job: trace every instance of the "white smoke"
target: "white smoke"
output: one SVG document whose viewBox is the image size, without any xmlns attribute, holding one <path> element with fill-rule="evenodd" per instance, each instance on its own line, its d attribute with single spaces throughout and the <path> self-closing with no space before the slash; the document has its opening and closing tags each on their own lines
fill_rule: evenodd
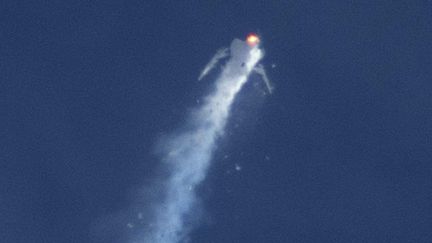
<svg viewBox="0 0 432 243">
<path fill-rule="evenodd" d="M 167 139 L 163 141 L 162 160 L 169 172 L 162 186 L 158 189 L 164 195 L 151 210 L 154 215 L 148 219 L 147 226 L 132 242 L 143 243 L 174 243 L 187 241 L 187 237 L 194 225 L 190 223 L 194 218 L 198 201 L 195 188 L 205 179 L 218 138 L 224 133 L 224 129 L 234 98 L 247 80 L 249 75 L 263 55 L 263 51 L 256 47 L 250 47 L 243 41 L 236 39 L 232 43 L 230 49 L 230 57 L 215 84 L 215 91 L 208 96 L 200 107 L 191 114 L 188 128 L 173 134 Z M 217 60 L 227 55 L 226 51 L 219 51 L 212 60 Z M 217 63 L 211 61 L 208 67 L 213 68 Z"/>
</svg>

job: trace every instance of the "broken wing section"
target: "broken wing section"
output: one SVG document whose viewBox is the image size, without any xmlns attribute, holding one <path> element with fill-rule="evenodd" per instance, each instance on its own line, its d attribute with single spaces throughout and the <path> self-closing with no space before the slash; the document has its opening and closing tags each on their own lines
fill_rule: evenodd
<svg viewBox="0 0 432 243">
<path fill-rule="evenodd" d="M 227 48 L 223 48 L 217 51 L 217 52 L 212 58 L 202 71 L 198 79 L 199 80 L 203 79 L 217 64 L 220 60 L 228 56 L 229 55 L 228 50 Z"/>
<path fill-rule="evenodd" d="M 269 79 L 265 71 L 264 67 L 260 64 L 258 64 L 254 69 L 254 70 L 257 74 L 261 75 L 262 78 L 264 82 L 265 83 L 269 93 L 272 94 L 274 88 Z"/>
</svg>

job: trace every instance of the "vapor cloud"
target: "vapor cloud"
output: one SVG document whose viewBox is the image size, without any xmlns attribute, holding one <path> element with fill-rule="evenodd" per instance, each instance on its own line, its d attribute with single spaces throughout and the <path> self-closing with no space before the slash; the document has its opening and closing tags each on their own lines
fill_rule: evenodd
<svg viewBox="0 0 432 243">
<path fill-rule="evenodd" d="M 222 49 L 215 55 L 200 75 L 199 79 L 206 75 L 217 63 L 220 59 L 229 56 L 228 60 L 216 82 L 214 91 L 206 97 L 202 105 L 190 114 L 186 128 L 174 133 L 162 142 L 161 160 L 168 171 L 166 178 L 161 178 L 163 183 L 153 190 L 157 191 L 163 195 L 155 202 L 150 210 L 152 214 L 146 221 L 146 227 L 140 230 L 139 234 L 135 236 L 132 242 L 143 243 L 174 243 L 187 241 L 188 235 L 195 225 L 194 221 L 198 215 L 199 198 L 194 189 L 205 179 L 218 138 L 224 133 L 224 128 L 230 113 L 230 109 L 234 99 L 244 84 L 258 62 L 263 56 L 262 50 L 257 47 L 250 47 L 243 41 L 236 39 L 231 44 L 230 49 Z"/>
</svg>

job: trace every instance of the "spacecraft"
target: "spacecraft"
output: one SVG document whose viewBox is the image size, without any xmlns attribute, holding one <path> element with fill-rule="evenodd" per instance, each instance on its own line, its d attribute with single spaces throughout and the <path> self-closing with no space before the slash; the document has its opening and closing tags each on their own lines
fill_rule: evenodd
<svg viewBox="0 0 432 243">
<path fill-rule="evenodd" d="M 200 80 L 209 73 L 212 69 L 216 67 L 217 63 L 221 60 L 231 55 L 231 62 L 238 65 L 243 69 L 239 73 L 247 73 L 251 70 L 260 75 L 262 78 L 267 88 L 269 94 L 271 94 L 273 90 L 273 86 L 268 78 L 264 68 L 261 64 L 256 65 L 255 63 L 247 65 L 249 59 L 250 59 L 253 52 L 262 52 L 259 48 L 260 38 L 256 33 L 251 33 L 247 35 L 245 42 L 235 38 L 231 44 L 230 48 L 223 48 L 219 50 L 206 66 L 201 73 L 198 80 Z"/>
</svg>

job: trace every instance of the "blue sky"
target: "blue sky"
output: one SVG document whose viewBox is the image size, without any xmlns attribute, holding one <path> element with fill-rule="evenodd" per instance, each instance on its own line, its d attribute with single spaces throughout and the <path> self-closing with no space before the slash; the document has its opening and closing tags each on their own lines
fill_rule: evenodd
<svg viewBox="0 0 432 243">
<path fill-rule="evenodd" d="M 432 4 L 428 1 L 412 1 L 401 3 L 386 1 L 250 1 L 241 4 L 230 1 L 154 1 L 107 1 L 3 1 L 0 9 L 0 237 L 4 243 L 46 242 L 122 242 L 127 231 L 116 213 L 125 209 L 141 187 L 153 179 L 154 171 L 159 162 L 153 150 L 157 140 L 185 123 L 185 113 L 211 89 L 211 80 L 197 82 L 197 76 L 216 50 L 251 32 L 258 32 L 262 37 L 262 46 L 266 52 L 263 62 L 275 87 L 274 95 L 262 97 L 261 92 L 264 87 L 257 76 L 253 76 L 236 101 L 226 132 L 215 155 L 209 175 L 200 191 L 206 213 L 202 223 L 190 236 L 193 242 L 432 242 L 432 237 L 432 98 L 431 93 L 432 57 Z M 236 164 L 242 167 L 241 171 L 235 171 Z"/>
</svg>

